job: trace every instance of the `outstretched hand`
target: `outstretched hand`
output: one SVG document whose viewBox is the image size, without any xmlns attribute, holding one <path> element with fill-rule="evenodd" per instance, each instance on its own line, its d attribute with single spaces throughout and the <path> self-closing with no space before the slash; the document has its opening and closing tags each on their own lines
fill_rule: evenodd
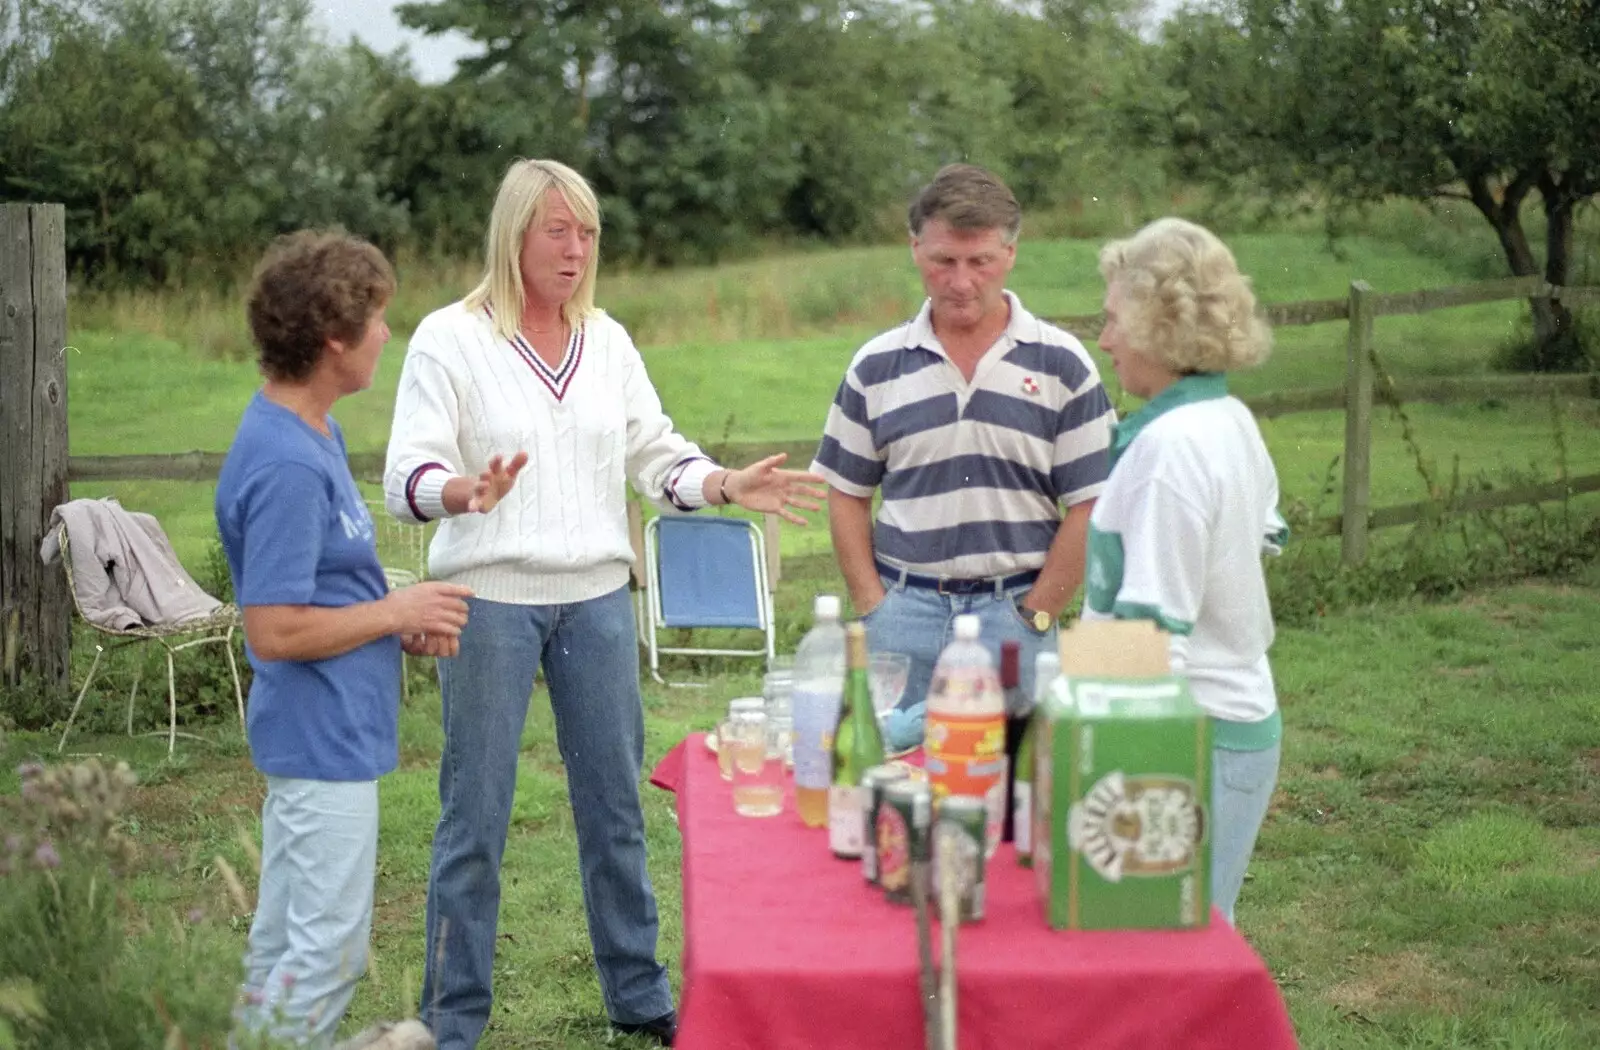
<svg viewBox="0 0 1600 1050">
<path fill-rule="evenodd" d="M 779 469 L 787 458 L 787 453 L 778 453 L 755 462 L 740 470 L 730 472 L 726 482 L 726 491 L 730 501 L 748 510 L 778 514 L 786 521 L 803 527 L 808 522 L 790 507 L 817 512 L 826 496 L 822 476 L 809 472 Z"/>
<path fill-rule="evenodd" d="M 489 513 L 501 501 L 514 485 L 517 477 L 528 462 L 528 453 L 519 451 L 508 461 L 501 455 L 492 456 L 487 467 L 474 482 L 472 494 L 468 503 L 468 511 L 472 513 Z"/>
</svg>

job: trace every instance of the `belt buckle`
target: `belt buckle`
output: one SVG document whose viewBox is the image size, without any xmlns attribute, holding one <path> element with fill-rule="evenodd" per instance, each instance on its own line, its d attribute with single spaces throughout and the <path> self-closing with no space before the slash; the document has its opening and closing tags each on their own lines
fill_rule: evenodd
<svg viewBox="0 0 1600 1050">
<path fill-rule="evenodd" d="M 947 581 L 954 582 L 960 582 L 953 577 L 939 576 L 937 580 L 936 593 L 941 596 L 950 596 L 957 595 L 961 592 L 953 590 L 946 590 L 946 585 Z"/>
</svg>

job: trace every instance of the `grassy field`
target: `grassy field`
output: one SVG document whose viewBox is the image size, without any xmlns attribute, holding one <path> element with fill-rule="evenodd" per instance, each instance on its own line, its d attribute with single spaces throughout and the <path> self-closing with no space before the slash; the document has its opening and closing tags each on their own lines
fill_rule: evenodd
<svg viewBox="0 0 1600 1050">
<path fill-rule="evenodd" d="M 602 279 L 600 299 L 632 325 L 664 403 L 682 431 L 701 443 L 817 438 L 844 367 L 864 338 L 912 313 L 918 301 L 915 271 L 902 247 L 806 254 L 650 278 L 634 274 Z M 242 338 L 242 307 L 135 299 L 93 303 L 72 333 L 69 369 L 71 449 L 78 455 L 224 449 L 258 379 L 248 361 L 217 353 L 205 334 L 223 329 L 232 310 L 235 341 Z M 1411 411 L 1424 453 L 1446 475 L 1457 466 L 1465 477 L 1553 476 L 1554 430 L 1559 423 L 1573 474 L 1600 468 L 1600 405 L 1584 400 L 1563 405 L 1558 421 L 1543 402 L 1417 407 Z M 1346 239 L 1333 254 L 1320 234 L 1253 233 L 1229 239 L 1266 302 L 1342 296 L 1356 277 L 1383 291 L 1404 291 L 1474 280 L 1483 274 L 1483 259 L 1470 253 L 1437 259 L 1371 235 Z M 1378 322 L 1379 354 L 1394 376 L 1471 375 L 1488 372 L 1495 349 L 1522 330 L 1525 305 L 1509 301 Z M 372 390 L 342 401 L 336 410 L 353 451 L 381 449 L 386 442 L 409 323 L 463 291 L 471 271 L 427 271 L 443 287 L 406 287 L 394 315 L 395 333 Z M 1011 284 L 1031 309 L 1046 316 L 1095 312 L 1102 294 L 1092 241 L 1024 241 Z M 1340 384 L 1343 377 L 1346 329 L 1341 323 L 1277 330 L 1275 353 L 1264 367 L 1236 379 L 1235 390 L 1246 393 Z M 1310 412 L 1264 424 L 1287 500 L 1314 503 L 1342 446 L 1342 414 Z M 186 563 L 202 559 L 212 533 L 209 487 L 181 482 L 75 485 L 74 495 L 118 495 L 126 505 L 154 513 L 165 523 Z M 1427 494 L 1396 423 L 1380 410 L 1373 449 L 1373 506 L 1418 500 Z M 785 532 L 786 554 L 825 550 L 825 529 Z M 672 322 L 652 328 L 657 314 Z"/>
<path fill-rule="evenodd" d="M 1600 1032 L 1600 713 L 1592 682 L 1600 566 L 1570 578 L 1481 591 L 1456 604 L 1366 607 L 1281 631 L 1274 656 L 1287 725 L 1283 780 L 1240 910 L 1241 925 L 1276 974 L 1307 1048 L 1596 1047 Z M 815 438 L 846 361 L 865 337 L 911 313 L 918 299 L 915 275 L 901 247 L 804 253 L 700 271 L 606 277 L 600 297 L 635 332 L 664 401 L 683 431 L 704 443 Z M 224 449 L 257 379 L 245 358 L 238 304 L 200 295 L 100 297 L 75 308 L 69 363 L 72 451 L 78 455 Z M 144 780 L 127 827 L 144 852 L 127 885 L 129 927 L 153 942 L 177 935 L 212 963 L 219 1003 L 227 998 L 249 916 L 225 893 L 218 857 L 250 878 L 262 787 L 233 724 L 221 722 L 167 763 L 164 740 L 75 736 L 71 751 L 128 757 Z M 536 702 L 526 732 L 507 863 L 497 1011 L 487 1050 L 598 1047 L 606 1034 L 582 919 L 573 834 L 548 706 Z M 385 780 L 374 966 L 353 1008 L 352 1023 L 410 1012 L 420 980 L 421 926 L 440 740 L 437 692 L 422 675 L 402 716 L 402 768 Z M 1409 410 L 1424 461 L 1469 481 L 1600 469 L 1600 409 L 1592 402 L 1420 406 Z M 1492 255 L 1476 249 L 1424 254 L 1396 238 L 1350 237 L 1334 252 L 1310 229 L 1230 237 L 1265 301 L 1341 296 L 1355 277 L 1387 292 L 1458 283 L 1492 275 Z M 1487 372 L 1497 347 L 1522 331 L 1522 304 L 1504 303 L 1379 322 L 1378 346 L 1397 377 Z M 373 390 L 342 402 L 337 411 L 354 451 L 383 447 L 408 327 L 471 283 L 471 267 L 403 269 L 392 342 Z M 1316 412 L 1263 423 L 1288 503 L 1335 511 L 1342 416 Z M 1043 315 L 1093 313 L 1101 295 L 1092 241 L 1025 241 L 1012 286 Z M 209 484 L 75 484 L 74 496 L 118 495 L 128 507 L 158 514 L 190 568 L 202 569 L 213 535 Z M 755 676 L 693 669 L 705 689 L 646 688 L 647 764 L 691 730 L 710 726 L 726 698 L 756 690 Z M 1235 386 L 1249 393 L 1340 383 L 1344 327 L 1280 329 L 1273 360 Z M 677 839 L 667 796 L 646 791 L 649 838 L 663 921 L 662 958 L 675 960 L 681 947 Z M 1424 484 L 1397 422 L 1379 411 L 1373 463 L 1373 505 L 1421 499 Z M 792 646 L 812 592 L 839 589 L 831 570 L 815 560 L 795 561 L 778 594 L 780 635 Z M 12 732 L 0 744 L 0 792 L 14 791 L 17 763 L 54 754 L 54 737 Z M 785 556 L 827 551 L 825 520 L 783 532 Z"/>
<path fill-rule="evenodd" d="M 1600 565 L 1573 579 L 1493 589 L 1452 605 L 1391 607 L 1330 616 L 1311 629 L 1281 630 L 1274 658 L 1286 722 L 1284 770 L 1239 910 L 1239 923 L 1279 981 L 1304 1047 L 1412 1050 L 1476 1047 L 1583 1050 L 1600 1044 L 1600 726 L 1592 677 L 1600 651 L 1593 629 L 1600 593 Z M 495 1020 L 484 1050 L 573 1049 L 604 1046 L 603 1016 L 583 924 L 573 831 L 549 708 L 536 697 L 522 743 L 522 764 L 507 856 Z M 249 922 L 224 891 L 217 856 L 248 876 L 262 787 L 231 724 L 210 729 L 218 744 L 183 743 L 176 763 L 165 763 L 164 741 L 76 737 L 71 752 L 126 756 L 145 780 L 128 825 L 144 856 L 128 885 L 130 922 L 151 937 L 167 937 L 175 921 L 215 959 L 219 997 Z M 419 985 L 422 917 L 440 745 L 436 691 L 424 685 L 402 715 L 402 768 L 382 781 L 383 815 L 374 966 L 355 1002 L 350 1023 L 409 1012 Z M 725 698 L 758 688 L 753 674 L 713 674 L 706 689 L 646 687 L 647 767 L 690 730 L 709 728 Z M 677 837 L 668 795 L 645 789 L 651 866 L 661 906 L 663 959 L 676 960 L 681 947 Z M 55 739 L 15 733 L 0 748 L 0 792 L 12 792 L 18 762 L 53 754 Z M 835 581 L 792 580 L 784 615 L 799 613 L 795 597 Z"/>
</svg>

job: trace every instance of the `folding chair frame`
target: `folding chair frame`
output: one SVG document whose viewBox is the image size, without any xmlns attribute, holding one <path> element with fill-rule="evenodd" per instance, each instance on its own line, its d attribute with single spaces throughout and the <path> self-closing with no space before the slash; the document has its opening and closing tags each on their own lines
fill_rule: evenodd
<svg viewBox="0 0 1600 1050">
<path fill-rule="evenodd" d="M 755 581 L 758 592 L 758 628 L 707 628 L 722 630 L 757 629 L 765 633 L 764 646 L 758 649 L 679 647 L 661 646 L 658 640 L 659 631 L 676 625 L 667 625 L 662 603 L 658 550 L 660 517 L 654 517 L 643 526 L 643 542 L 646 567 L 645 585 L 636 592 L 636 601 L 644 607 L 643 623 L 649 654 L 650 674 L 655 681 L 666 684 L 659 670 L 659 658 L 662 654 L 761 657 L 770 662 L 775 653 L 775 635 L 772 592 L 769 580 L 766 544 L 761 527 L 751 521 L 745 521 L 749 536 Z"/>
</svg>

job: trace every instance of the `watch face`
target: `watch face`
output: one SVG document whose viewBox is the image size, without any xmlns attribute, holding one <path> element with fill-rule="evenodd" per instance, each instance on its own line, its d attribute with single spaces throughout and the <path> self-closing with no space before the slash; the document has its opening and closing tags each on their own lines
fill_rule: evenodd
<svg viewBox="0 0 1600 1050">
<path fill-rule="evenodd" d="M 1041 611 L 1035 611 L 1033 614 L 1033 622 L 1035 629 L 1041 632 L 1047 631 L 1051 624 L 1051 618 L 1048 613 Z"/>
</svg>

